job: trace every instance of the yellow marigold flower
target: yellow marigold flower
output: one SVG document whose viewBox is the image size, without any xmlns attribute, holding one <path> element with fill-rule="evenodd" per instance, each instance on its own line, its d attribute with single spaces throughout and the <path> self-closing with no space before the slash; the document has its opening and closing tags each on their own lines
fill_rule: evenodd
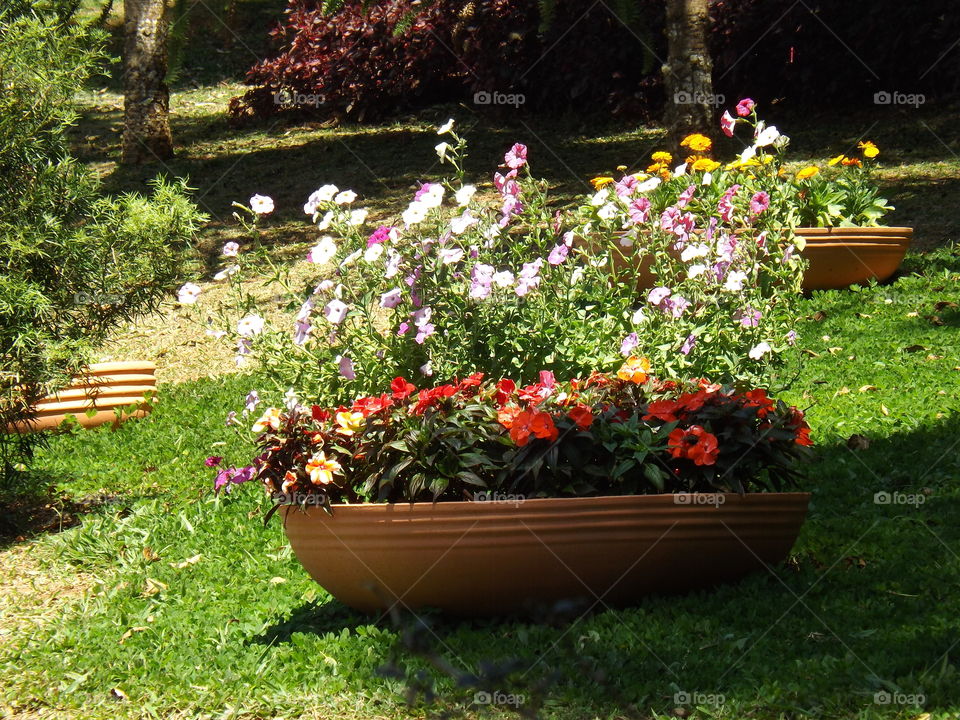
<svg viewBox="0 0 960 720">
<path fill-rule="evenodd" d="M 642 182 L 646 180 L 650 177 L 650 175 L 646 173 L 642 173 L 638 172 L 633 175 L 633 176 L 637 181 Z"/>
<path fill-rule="evenodd" d="M 657 162 L 648 166 L 646 170 L 647 173 L 656 174 L 660 173 L 667 168 L 666 163 L 662 162 Z"/>
<path fill-rule="evenodd" d="M 841 162 L 845 159 L 845 155 L 841 154 L 828 161 L 828 166 L 834 166 Z"/>
<path fill-rule="evenodd" d="M 707 137 L 698 133 L 694 133 L 684 138 L 681 142 L 681 147 L 687 147 L 694 152 L 699 153 L 708 152 L 712 147 L 712 141 Z"/>
<path fill-rule="evenodd" d="M 624 172 L 628 169 L 626 165 L 618 165 L 615 169 L 619 172 Z"/>
<path fill-rule="evenodd" d="M 862 150 L 864 156 L 868 158 L 875 158 L 879 153 L 879 148 L 871 141 L 858 142 L 858 148 Z"/>
<path fill-rule="evenodd" d="M 819 173 L 819 167 L 812 165 L 804 168 L 798 172 L 797 171 L 796 177 L 798 180 L 802 180 L 810 178 L 814 176 Z"/>
<path fill-rule="evenodd" d="M 631 356 L 626 360 L 617 373 L 618 378 L 637 384 L 645 383 L 649 375 L 650 367 L 650 361 L 646 358 L 639 358 L 635 356 Z"/>
<path fill-rule="evenodd" d="M 358 412 L 342 411 L 336 413 L 336 422 L 338 426 L 335 432 L 348 436 L 352 436 L 363 428 L 365 419 L 362 413 Z"/>
<path fill-rule="evenodd" d="M 604 187 L 613 183 L 614 179 L 608 176 L 599 176 L 594 178 L 590 181 L 594 188 L 598 190 Z"/>
<path fill-rule="evenodd" d="M 774 161 L 774 157 L 771 155 L 763 155 L 762 160 L 762 164 L 767 165 L 765 164 L 769 164 Z"/>
<path fill-rule="evenodd" d="M 268 408 L 258 421 L 256 421 L 252 427 L 252 431 L 258 433 L 262 432 L 269 427 L 272 431 L 278 431 L 281 420 L 281 411 L 277 408 Z"/>
<path fill-rule="evenodd" d="M 342 467 L 335 459 L 326 457 L 325 453 L 321 451 L 310 458 L 306 465 L 306 470 L 309 475 L 312 482 L 316 485 L 325 485 L 330 484 L 333 480 L 333 474 L 341 471 Z"/>
<path fill-rule="evenodd" d="M 673 156 L 669 152 L 663 151 L 657 151 L 652 154 L 651 158 L 654 162 L 661 163 L 669 163 L 673 161 Z"/>
<path fill-rule="evenodd" d="M 698 158 L 692 165 L 692 170 L 697 171 L 712 172 L 720 167 L 720 163 L 709 158 Z"/>
</svg>

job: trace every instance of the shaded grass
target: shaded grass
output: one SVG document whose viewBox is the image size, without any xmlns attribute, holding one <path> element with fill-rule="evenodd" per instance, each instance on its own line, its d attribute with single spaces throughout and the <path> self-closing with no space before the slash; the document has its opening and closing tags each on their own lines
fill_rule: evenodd
<svg viewBox="0 0 960 720">
<path fill-rule="evenodd" d="M 548 688 L 537 715 L 548 718 L 642 718 L 672 714 L 677 691 L 701 695 L 702 707 L 686 707 L 695 717 L 764 717 L 885 718 L 916 717 L 922 709 L 940 718 L 960 711 L 960 621 L 960 459 L 955 428 L 960 410 L 957 310 L 941 303 L 960 302 L 960 251 L 943 250 L 931 256 L 910 256 L 906 275 L 890 286 L 816 294 L 798 304 L 798 331 L 810 352 L 788 399 L 806 406 L 820 446 L 806 482 L 815 498 L 791 564 L 733 585 L 679 597 L 650 597 L 625 610 L 599 608 L 590 615 L 543 624 L 536 617 L 461 623 L 435 617 L 417 640 L 462 669 L 477 673 L 486 663 L 517 659 L 523 664 L 496 688 L 525 695 L 533 708 L 538 685 Z M 38 551 L 101 580 L 93 591 L 67 604 L 60 620 L 40 632 L 8 634 L 0 652 L 0 671 L 7 680 L 0 699 L 20 709 L 56 708 L 87 717 L 232 715 L 239 717 L 421 717 L 447 709 L 457 716 L 498 717 L 498 710 L 472 705 L 474 691 L 432 671 L 442 700 L 406 708 L 403 680 L 384 677 L 377 670 L 394 658 L 405 674 L 428 669 L 425 658 L 395 652 L 405 633 L 341 607 L 311 582 L 292 557 L 279 524 L 260 525 L 268 501 L 255 488 L 242 488 L 229 497 L 213 498 L 203 457 L 216 453 L 234 464 L 246 461 L 250 447 L 222 426 L 225 410 L 237 407 L 256 378 L 237 376 L 164 387 L 154 415 L 110 430 L 58 436 L 38 461 L 41 472 L 65 479 L 60 488 L 76 497 L 108 492 L 122 500 L 95 510 L 80 527 L 36 541 Z M 924 696 L 920 707 L 875 703 L 877 692 Z M 915 504 L 876 504 L 878 491 L 912 496 Z M 853 433 L 867 437 L 866 449 L 847 448 Z M 114 687 L 130 699 L 111 700 Z"/>
</svg>

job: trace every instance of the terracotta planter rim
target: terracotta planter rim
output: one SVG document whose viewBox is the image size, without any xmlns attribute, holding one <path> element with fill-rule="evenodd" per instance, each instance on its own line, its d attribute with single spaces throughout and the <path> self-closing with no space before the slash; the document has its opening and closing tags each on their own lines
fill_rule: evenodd
<svg viewBox="0 0 960 720">
<path fill-rule="evenodd" d="M 390 503 L 338 503 L 330 505 L 335 517 L 337 512 L 372 513 L 377 511 L 404 512 L 412 513 L 416 512 L 435 511 L 440 508 L 446 508 L 448 512 L 482 508 L 500 508 L 513 505 L 537 508 L 561 506 L 580 507 L 591 504 L 603 505 L 616 504 L 629 505 L 643 500 L 651 504 L 676 505 L 682 507 L 687 504 L 675 502 L 674 498 L 679 495 L 714 496 L 721 495 L 725 498 L 736 498 L 735 502 L 740 501 L 749 502 L 748 498 L 753 496 L 774 497 L 789 500 L 810 499 L 811 492 L 748 492 L 741 496 L 739 493 L 668 493 L 547 498 L 512 499 L 489 501 L 478 500 L 472 501 L 429 501 Z M 286 512 L 297 509 L 301 506 L 294 504 L 281 504 Z M 703 504 L 692 503 L 687 506 L 693 508 L 702 508 Z"/>
</svg>

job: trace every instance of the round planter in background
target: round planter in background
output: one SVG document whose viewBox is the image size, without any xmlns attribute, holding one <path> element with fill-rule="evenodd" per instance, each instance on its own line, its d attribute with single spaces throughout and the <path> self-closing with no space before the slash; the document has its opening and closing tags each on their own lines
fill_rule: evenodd
<svg viewBox="0 0 960 720">
<path fill-rule="evenodd" d="M 437 503 L 334 505 L 330 515 L 320 506 L 282 508 L 284 527 L 294 552 L 308 573 L 338 600 L 360 611 L 381 612 L 393 607 L 413 609 L 432 606 L 455 616 L 499 615 L 568 600 L 615 607 L 630 604 L 651 593 L 673 593 L 701 589 L 736 580 L 787 558 L 806 516 L 809 493 L 753 493 L 625 496 L 520 500 L 511 502 L 441 502 Z"/>
<path fill-rule="evenodd" d="M 913 228 L 903 227 L 801 228 L 796 229 L 796 234 L 804 238 L 806 246 L 801 255 L 810 262 L 803 279 L 803 290 L 842 289 L 854 284 L 862 284 L 874 279 L 879 282 L 887 281 L 899 267 L 912 240 Z"/>
<path fill-rule="evenodd" d="M 53 429 L 63 423 L 68 416 L 73 416 L 81 426 L 89 428 L 110 422 L 115 423 L 133 417 L 141 417 L 151 411 L 155 397 L 148 401 L 145 394 L 156 392 L 155 364 L 150 362 L 131 361 L 93 364 L 74 377 L 70 385 L 41 399 L 35 406 L 35 414 L 30 421 L 15 427 L 7 427 L 8 432 L 30 432 Z M 96 413 L 86 415 L 91 408 Z"/>
</svg>

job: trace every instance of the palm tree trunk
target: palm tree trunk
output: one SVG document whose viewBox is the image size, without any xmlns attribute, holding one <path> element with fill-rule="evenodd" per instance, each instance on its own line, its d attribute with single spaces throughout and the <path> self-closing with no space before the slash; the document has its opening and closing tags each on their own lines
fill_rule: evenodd
<svg viewBox="0 0 960 720">
<path fill-rule="evenodd" d="M 668 141 L 674 151 L 678 151 L 680 139 L 693 132 L 707 133 L 711 125 L 714 101 L 712 82 L 712 62 L 709 51 L 708 40 L 710 23 L 709 0 L 666 0 L 666 32 L 668 44 L 667 64 L 663 67 L 666 101 L 664 118 L 668 133 Z"/>
<path fill-rule="evenodd" d="M 169 121 L 169 90 L 165 82 L 168 64 L 167 47 L 169 24 L 167 0 L 124 0 L 125 24 L 125 39 L 123 85 L 124 91 L 124 126 L 122 144 L 122 162 L 135 164 L 168 159 L 174 156 Z"/>
</svg>

